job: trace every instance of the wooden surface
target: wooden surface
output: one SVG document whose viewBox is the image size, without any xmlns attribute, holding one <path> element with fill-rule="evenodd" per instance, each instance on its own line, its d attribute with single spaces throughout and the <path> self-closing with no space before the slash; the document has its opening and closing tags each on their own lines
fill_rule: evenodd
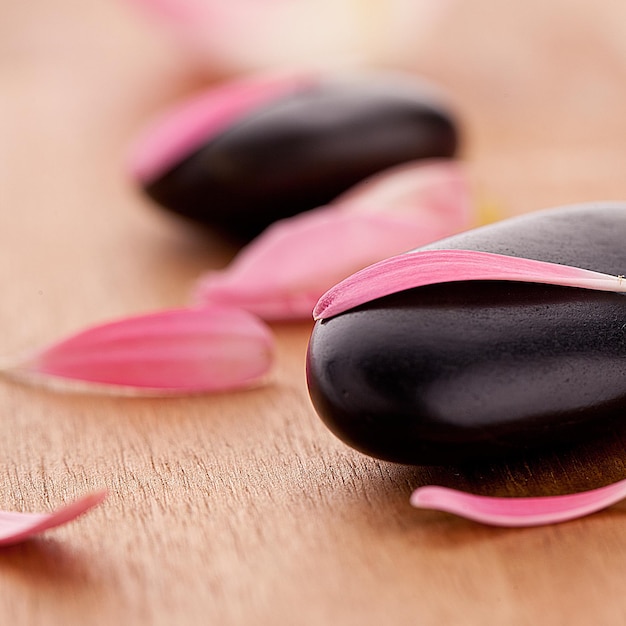
<svg viewBox="0 0 626 626">
<path fill-rule="evenodd" d="M 304 381 L 304 358 L 310 323 L 274 326 L 280 350 L 269 385 L 252 391 L 179 399 L 139 399 L 57 394 L 0 381 L 0 509 L 45 511 L 93 488 L 108 487 L 110 496 L 103 506 L 73 524 L 0 553 L 0 624 L 349 625 L 626 624 L 626 504 L 575 522 L 537 529 L 495 530 L 442 514 L 412 510 L 407 501 L 413 487 L 433 481 L 486 493 L 527 494 L 554 493 L 594 487 L 626 476 L 626 445 L 617 435 L 609 442 L 504 466 L 461 468 L 411 468 L 375 461 L 347 448 L 325 429 L 310 406 Z M 124 151 L 147 118 L 180 96 L 215 78 L 200 74 L 171 42 L 126 6 L 103 0 L 33 0 L 27 3 L 4 1 L 0 6 L 0 258 L 2 352 L 10 355 L 103 319 L 184 303 L 195 278 L 205 269 L 224 265 L 234 250 L 223 242 L 205 237 L 151 206 L 124 176 Z M 626 5 L 616 1 L 557 0 L 516 3 L 479 0 L 458 4 L 402 64 L 436 80 L 449 91 L 465 123 L 465 157 L 479 196 L 505 215 L 583 200 L 626 198 Z"/>
</svg>

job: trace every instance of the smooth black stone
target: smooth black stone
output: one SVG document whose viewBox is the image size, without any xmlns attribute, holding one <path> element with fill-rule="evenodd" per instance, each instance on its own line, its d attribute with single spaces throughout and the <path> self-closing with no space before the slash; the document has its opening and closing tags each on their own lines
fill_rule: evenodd
<svg viewBox="0 0 626 626">
<path fill-rule="evenodd" d="M 555 449 L 626 428 L 626 300 L 624 295 L 557 286 L 509 282 L 469 281 L 421 287 L 382 298 L 316 324 L 311 338 L 307 360 L 307 376 L 311 397 L 322 419 L 338 437 L 364 453 L 387 460 L 415 464 L 445 464 L 508 458 Z M 626 204 L 603 203 L 537 213 L 452 237 L 427 248 L 465 248 L 565 263 L 617 275 L 626 273 Z"/>
<path fill-rule="evenodd" d="M 145 190 L 156 202 L 186 217 L 244 238 L 250 238 L 275 221 L 325 204 L 363 179 L 387 168 L 415 159 L 454 156 L 457 146 L 457 129 L 451 113 L 413 82 L 394 80 L 377 80 L 346 83 L 332 82 L 322 83 L 259 108 L 209 140 L 205 145 L 148 186 Z"/>
</svg>

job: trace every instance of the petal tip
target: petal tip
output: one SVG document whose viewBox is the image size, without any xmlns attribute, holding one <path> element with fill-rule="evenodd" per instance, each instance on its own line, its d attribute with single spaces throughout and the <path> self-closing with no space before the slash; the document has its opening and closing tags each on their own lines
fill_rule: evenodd
<svg viewBox="0 0 626 626">
<path fill-rule="evenodd" d="M 62 507 L 51 513 L 44 514 L 30 513 L 21 513 L 0 511 L 0 546 L 5 547 L 14 545 L 25 541 L 38 534 L 50 529 L 63 525 L 76 519 L 103 502 L 109 492 L 105 488 L 87 494 Z"/>
</svg>

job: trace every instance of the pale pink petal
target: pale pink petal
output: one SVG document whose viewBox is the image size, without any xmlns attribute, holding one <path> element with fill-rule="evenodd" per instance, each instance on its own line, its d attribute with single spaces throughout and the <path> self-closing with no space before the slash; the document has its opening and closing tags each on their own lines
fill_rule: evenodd
<svg viewBox="0 0 626 626">
<path fill-rule="evenodd" d="M 202 304 L 219 303 L 242 307 L 268 320 L 310 318 L 313 307 L 323 293 L 336 282 L 373 262 L 468 228 L 472 219 L 469 189 L 461 167 L 453 162 L 439 161 L 421 163 L 394 169 L 373 179 L 369 188 L 365 182 L 332 205 L 313 210 L 275 223 L 244 249 L 225 270 L 206 274 L 197 284 L 195 300 Z"/>
<path fill-rule="evenodd" d="M 173 26 L 181 26 L 181 34 L 190 34 L 200 31 L 205 36 L 214 37 L 222 35 L 221 30 L 250 24 L 251 11 L 258 27 L 259 18 L 263 18 L 268 9 L 273 9 L 290 4 L 292 0 L 235 0 L 226 4 L 220 0 L 128 0 L 144 8 L 154 15 L 163 18 Z"/>
<path fill-rule="evenodd" d="M 128 0 L 133 3 L 162 19 L 171 26 L 176 24 L 181 25 L 192 23 L 194 19 L 198 19 L 197 9 L 192 2 L 185 2 L 178 0 Z"/>
<path fill-rule="evenodd" d="M 613 276 L 570 266 L 497 254 L 465 250 L 434 250 L 411 252 L 390 258 L 365 268 L 334 286 L 321 298 L 314 310 L 314 319 L 325 319 L 381 297 L 402 291 L 426 285 L 449 282 L 473 280 L 498 280 L 550 284 L 614 292 L 626 292 L 626 281 L 620 276 Z"/>
<path fill-rule="evenodd" d="M 136 142 L 130 153 L 128 167 L 131 175 L 143 184 L 148 184 L 199 148 L 213 136 L 225 130 L 232 124 L 260 106 L 312 84 L 313 76 L 273 74 L 252 77 L 231 82 L 222 86 L 212 88 L 184 102 L 155 121 Z"/>
<path fill-rule="evenodd" d="M 259 319 L 243 310 L 221 307 L 206 307 L 169 310 L 127 318 L 90 328 L 50 346 L 23 361 L 9 372 L 26 378 L 35 376 L 36 381 L 42 375 L 138 390 L 178 393 L 226 390 L 246 386 L 260 379 L 268 370 L 271 364 L 273 351 L 273 338 L 269 330 Z"/>
<path fill-rule="evenodd" d="M 440 20 L 454 8 L 456 2 L 449 0 L 371 0 L 365 1 L 353 0 L 129 0 L 163 23 L 180 42 L 181 46 L 192 53 L 196 59 L 214 73 L 216 69 L 230 73 L 269 67 L 314 67 L 335 70 L 339 67 L 364 67 L 383 64 L 389 66 L 405 65 L 408 58 L 415 54 L 416 44 L 435 27 Z"/>
<path fill-rule="evenodd" d="M 387 213 L 391 211 L 396 215 L 405 214 L 412 217 L 427 217 L 418 213 L 427 207 L 429 218 L 462 225 L 469 224 L 474 216 L 468 181 L 463 167 L 459 161 L 451 159 L 430 159 L 413 161 L 388 169 L 364 180 L 336 198 L 331 204 L 344 210 L 361 213 L 370 212 Z"/>
<path fill-rule="evenodd" d="M 105 490 L 86 495 L 50 514 L 36 514 L 0 511 L 0 546 L 9 546 L 24 541 L 41 532 L 71 521 L 83 514 L 103 501 L 107 494 Z"/>
<path fill-rule="evenodd" d="M 582 517 L 598 511 L 616 503 L 626 497 L 626 479 L 597 489 L 567 495 L 536 497 L 493 497 L 476 495 L 440 486 L 425 486 L 414 491 L 410 500 L 412 505 L 418 508 L 438 510 L 453 513 L 471 520 L 495 526 L 517 527 L 534 526 L 558 523 Z"/>
</svg>

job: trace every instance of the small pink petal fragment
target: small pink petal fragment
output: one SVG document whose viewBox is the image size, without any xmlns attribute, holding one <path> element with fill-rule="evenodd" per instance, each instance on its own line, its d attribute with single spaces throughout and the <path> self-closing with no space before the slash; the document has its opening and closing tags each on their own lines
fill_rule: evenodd
<svg viewBox="0 0 626 626">
<path fill-rule="evenodd" d="M 136 142 L 130 156 L 128 166 L 132 177 L 144 184 L 149 184 L 220 132 L 255 109 L 284 95 L 304 88 L 314 82 L 311 76 L 267 75 L 233 82 L 217 88 L 213 88 L 183 103 L 154 122 Z"/>
<path fill-rule="evenodd" d="M 240 253 L 226 270 L 209 273 L 199 280 L 194 299 L 203 305 L 217 303 L 242 307 L 268 320 L 310 319 L 313 307 L 325 290 L 353 272 L 374 262 L 467 228 L 472 218 L 469 189 L 461 168 L 453 162 L 440 161 L 415 164 L 394 169 L 358 186 L 332 204 L 275 223 L 244 249 Z"/>
<path fill-rule="evenodd" d="M 567 495 L 536 497 L 493 497 L 476 495 L 440 486 L 427 486 L 419 488 L 413 492 L 410 501 L 415 508 L 430 509 L 452 513 L 468 519 L 490 525 L 508 527 L 523 527 L 553 524 L 579 518 L 596 512 L 612 505 L 626 497 L 626 479 L 597 489 Z"/>
<path fill-rule="evenodd" d="M 13 545 L 24 541 L 46 530 L 62 525 L 75 519 L 94 507 L 103 502 L 107 495 L 107 491 L 99 491 L 87 495 L 49 514 L 37 514 L 0 511 L 0 547 Z"/>
<path fill-rule="evenodd" d="M 16 368 L 18 374 L 44 375 L 98 384 L 173 393 L 202 392 L 234 389 L 254 383 L 267 372 L 271 364 L 273 351 L 273 338 L 269 330 L 259 319 L 243 310 L 221 307 L 170 310 L 127 318 L 90 328 L 46 348 Z"/>
<path fill-rule="evenodd" d="M 614 276 L 570 266 L 497 254 L 465 250 L 429 250 L 412 252 L 390 258 L 363 269 L 331 288 L 318 302 L 314 311 L 314 319 L 325 319 L 381 297 L 402 291 L 431 284 L 460 281 L 479 280 L 497 280 L 540 283 L 614 292 L 626 292 L 626 280 L 619 276 Z"/>
</svg>

